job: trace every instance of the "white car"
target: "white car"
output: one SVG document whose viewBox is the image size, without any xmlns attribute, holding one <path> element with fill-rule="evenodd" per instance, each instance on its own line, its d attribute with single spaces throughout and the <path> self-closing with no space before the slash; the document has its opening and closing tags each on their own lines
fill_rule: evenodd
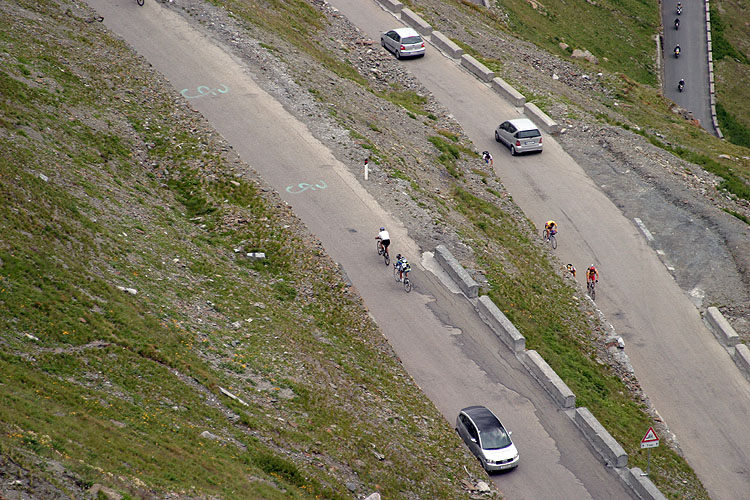
<svg viewBox="0 0 750 500">
<path fill-rule="evenodd" d="M 470 406 L 461 410 L 457 418 L 455 429 L 467 445 L 472 453 L 476 456 L 485 470 L 489 472 L 512 469 L 518 466 L 519 460 L 519 454 L 511 438 L 511 432 L 506 430 L 500 421 L 491 410 L 483 406 Z"/>
<path fill-rule="evenodd" d="M 500 124 L 495 131 L 495 141 L 504 143 L 509 148 L 512 155 L 529 152 L 542 152 L 543 147 L 541 133 L 531 120 L 525 119 L 515 119 L 506 121 Z"/>
<path fill-rule="evenodd" d="M 425 42 L 416 30 L 410 28 L 398 28 L 381 34 L 381 45 L 389 51 L 394 53 L 397 59 L 404 57 L 420 57 L 425 55 Z"/>
</svg>

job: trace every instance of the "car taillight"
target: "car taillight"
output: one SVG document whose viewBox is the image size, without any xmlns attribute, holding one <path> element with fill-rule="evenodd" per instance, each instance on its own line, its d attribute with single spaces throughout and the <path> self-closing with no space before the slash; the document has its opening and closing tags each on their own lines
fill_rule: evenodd
<svg viewBox="0 0 750 500">
<path fill-rule="evenodd" d="M 425 46 L 424 41 L 421 45 L 421 48 L 424 48 Z"/>
<path fill-rule="evenodd" d="M 515 146 L 521 146 L 521 144 L 520 140 L 517 140 L 515 144 Z"/>
<path fill-rule="evenodd" d="M 543 143 L 542 142 L 542 138 L 540 135 L 539 140 L 539 144 Z"/>
<path fill-rule="evenodd" d="M 400 48 L 401 51 L 405 51 L 406 49 L 407 48 L 403 45 L 401 45 Z"/>
</svg>

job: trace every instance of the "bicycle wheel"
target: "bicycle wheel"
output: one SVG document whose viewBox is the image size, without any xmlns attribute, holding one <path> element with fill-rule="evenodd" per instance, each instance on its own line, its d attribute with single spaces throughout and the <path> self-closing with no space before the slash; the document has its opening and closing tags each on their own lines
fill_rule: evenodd
<svg viewBox="0 0 750 500">
<path fill-rule="evenodd" d="M 138 5 L 143 7 L 145 0 L 136 0 Z"/>
<path fill-rule="evenodd" d="M 544 229 L 542 233 L 543 241 L 543 242 L 547 242 L 548 238 L 548 230 Z"/>
<path fill-rule="evenodd" d="M 557 247 L 556 237 L 554 235 L 550 235 L 549 238 L 551 245 L 553 249 L 556 249 Z"/>
<path fill-rule="evenodd" d="M 410 279 L 407 277 L 405 277 L 404 280 L 404 286 L 406 293 L 409 293 L 411 291 L 412 287 Z"/>
<path fill-rule="evenodd" d="M 398 268 L 397 268 L 395 264 L 394 263 L 393 270 L 394 280 L 398 282 L 399 281 L 400 281 Z"/>
<path fill-rule="evenodd" d="M 384 259 L 384 262 L 387 267 L 390 263 L 390 257 L 386 250 L 383 255 Z"/>
<path fill-rule="evenodd" d="M 595 285 L 592 281 L 587 284 L 588 292 L 592 300 L 595 300 Z"/>
<path fill-rule="evenodd" d="M 379 239 L 378 241 L 376 238 L 376 249 L 379 256 L 384 254 L 384 250 Z"/>
</svg>

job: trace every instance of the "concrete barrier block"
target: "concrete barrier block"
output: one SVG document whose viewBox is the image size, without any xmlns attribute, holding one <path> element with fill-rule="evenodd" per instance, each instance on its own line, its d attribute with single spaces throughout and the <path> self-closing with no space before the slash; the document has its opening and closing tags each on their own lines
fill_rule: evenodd
<svg viewBox="0 0 750 500">
<path fill-rule="evenodd" d="M 467 68 L 467 69 L 481 80 L 485 82 L 490 82 L 495 76 L 494 72 L 488 69 L 488 68 L 471 56 L 464 53 L 461 57 L 461 65 Z"/>
<path fill-rule="evenodd" d="M 561 131 L 561 127 L 545 113 L 533 103 L 524 103 L 524 110 L 536 124 L 541 123 L 541 128 L 546 132 L 550 134 L 557 134 Z"/>
<path fill-rule="evenodd" d="M 563 408 L 575 408 L 575 395 L 540 355 L 534 350 L 529 350 L 524 353 L 526 354 L 526 363 L 532 374 L 551 395 L 558 404 Z"/>
<path fill-rule="evenodd" d="M 402 11 L 403 7 L 403 3 L 402 3 L 397 0 L 379 0 L 380 3 L 389 11 L 396 14 Z"/>
<path fill-rule="evenodd" d="M 463 53 L 463 49 L 461 48 L 446 36 L 439 31 L 433 31 L 431 37 L 431 41 L 432 45 L 436 46 L 448 55 L 453 58 L 459 58 Z"/>
<path fill-rule="evenodd" d="M 627 464 L 628 457 L 621 445 L 612 437 L 587 408 L 582 407 L 576 409 L 575 422 L 582 431 L 585 436 L 604 459 L 607 464 L 614 467 L 625 467 Z"/>
<path fill-rule="evenodd" d="M 642 500 L 668 500 L 658 489 L 648 477 L 643 475 L 642 469 L 635 467 L 628 470 L 626 481 Z"/>
<path fill-rule="evenodd" d="M 745 344 L 737 344 L 734 351 L 733 358 L 736 364 L 741 370 L 749 381 L 750 379 L 750 348 Z"/>
<path fill-rule="evenodd" d="M 714 334 L 723 345 L 730 347 L 737 345 L 739 341 L 739 336 L 720 311 L 715 307 L 709 307 L 706 312 L 705 319 Z"/>
<path fill-rule="evenodd" d="M 458 285 L 464 294 L 469 298 L 476 298 L 478 295 L 479 285 L 460 264 L 444 245 L 439 245 L 435 251 L 435 258 L 441 266 L 451 277 Z"/>
<path fill-rule="evenodd" d="M 481 317 L 491 328 L 500 339 L 515 353 L 523 352 L 525 349 L 525 338 L 502 312 L 492 300 L 488 296 L 484 295 L 479 298 L 477 307 Z"/>
<path fill-rule="evenodd" d="M 524 96 L 513 87 L 502 79 L 498 77 L 492 78 L 491 86 L 496 92 L 515 106 L 519 107 L 524 106 L 526 101 Z"/>
<path fill-rule="evenodd" d="M 432 26 L 425 21 L 419 16 L 410 9 L 404 7 L 401 11 L 401 20 L 421 34 L 427 36 L 431 34 L 433 29 Z"/>
</svg>

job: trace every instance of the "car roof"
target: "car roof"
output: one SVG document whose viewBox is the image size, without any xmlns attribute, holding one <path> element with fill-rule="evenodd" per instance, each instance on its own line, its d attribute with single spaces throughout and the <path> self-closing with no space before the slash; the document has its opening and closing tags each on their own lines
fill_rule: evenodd
<svg viewBox="0 0 750 500">
<path fill-rule="evenodd" d="M 509 120 L 508 121 L 512 124 L 519 130 L 534 130 L 538 128 L 531 120 L 524 118 Z"/>
<path fill-rule="evenodd" d="M 420 36 L 418 32 L 412 28 L 404 27 L 403 28 L 399 28 L 392 30 L 399 34 L 400 37 L 416 36 Z"/>
<path fill-rule="evenodd" d="M 483 406 L 471 406 L 460 410 L 464 413 L 469 416 L 480 431 L 491 427 L 495 427 L 498 425 L 502 425 L 497 417 L 487 408 Z"/>
</svg>

